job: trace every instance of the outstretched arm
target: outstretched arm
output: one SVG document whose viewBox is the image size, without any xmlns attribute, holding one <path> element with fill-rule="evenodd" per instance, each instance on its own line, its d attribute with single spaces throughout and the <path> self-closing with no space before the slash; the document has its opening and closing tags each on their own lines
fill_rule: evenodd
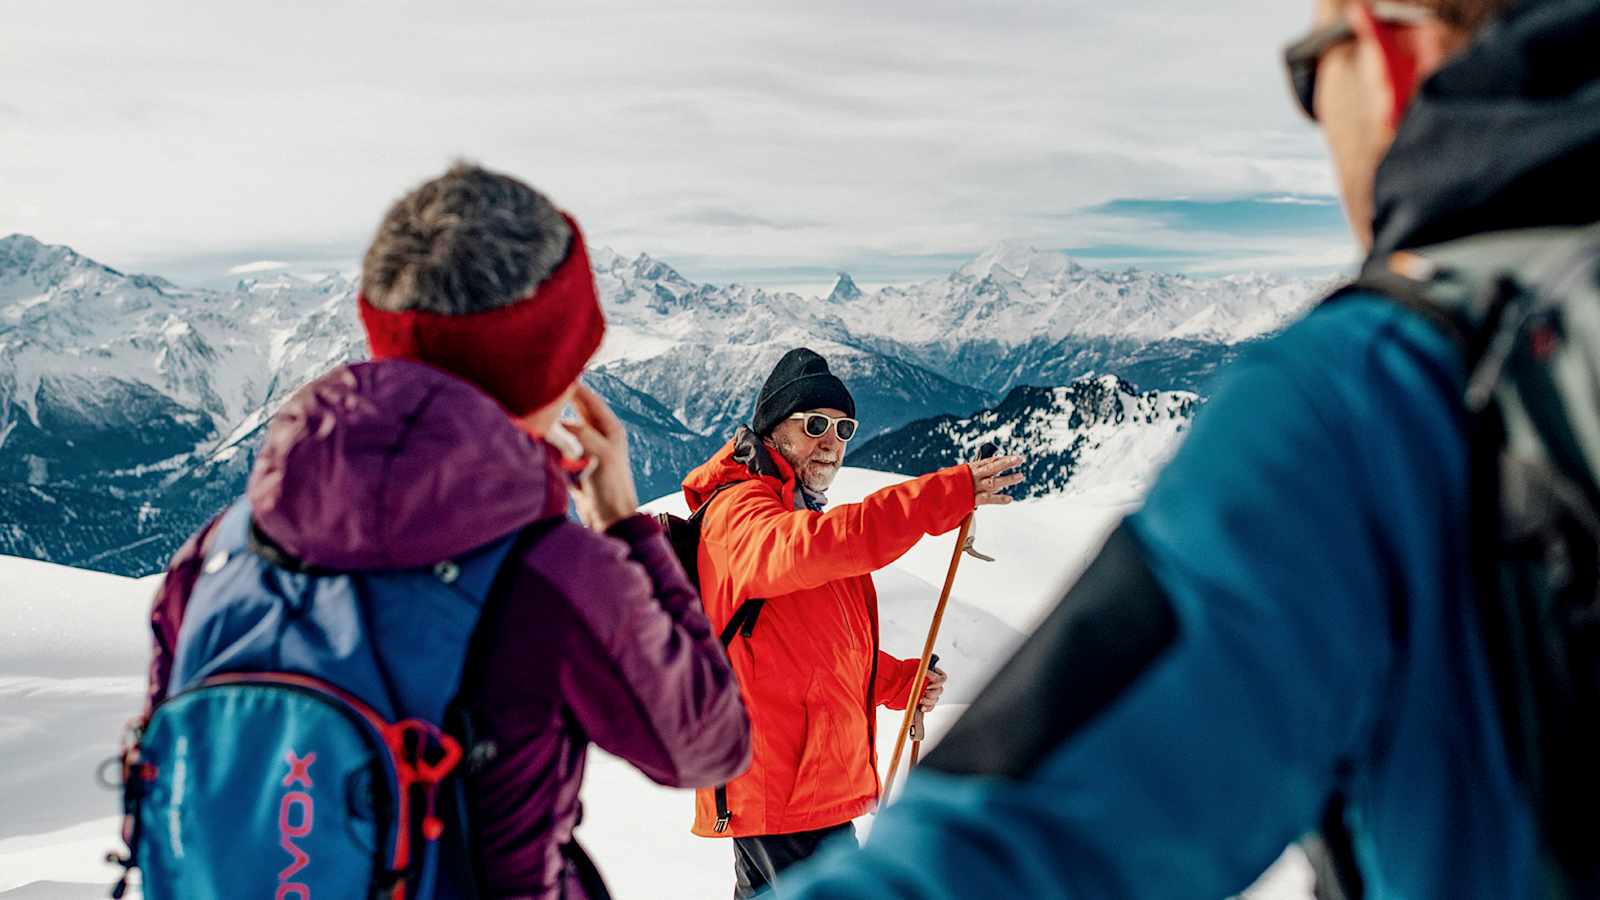
<svg viewBox="0 0 1600 900">
<path fill-rule="evenodd" d="M 755 480 L 731 489 L 707 510 L 702 535 L 709 552 L 725 553 L 740 596 L 771 597 L 813 588 L 838 579 L 868 574 L 898 559 L 923 536 L 941 534 L 955 528 L 974 507 L 976 494 L 971 469 L 963 464 L 878 490 L 858 503 L 844 504 L 823 512 L 787 509 L 767 485 Z"/>
</svg>

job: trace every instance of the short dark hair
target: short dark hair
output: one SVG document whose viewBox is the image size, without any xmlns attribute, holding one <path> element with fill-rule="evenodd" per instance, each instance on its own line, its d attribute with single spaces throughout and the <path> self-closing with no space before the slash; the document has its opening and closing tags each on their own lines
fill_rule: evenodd
<svg viewBox="0 0 1600 900">
<path fill-rule="evenodd" d="M 530 295 L 566 259 L 573 231 L 551 200 L 521 181 L 468 162 L 457 162 L 444 175 L 429 181 L 399 199 L 387 212 L 363 260 L 361 291 L 369 305 L 387 311 L 415 310 L 447 314 L 464 314 L 504 307 Z"/>
</svg>

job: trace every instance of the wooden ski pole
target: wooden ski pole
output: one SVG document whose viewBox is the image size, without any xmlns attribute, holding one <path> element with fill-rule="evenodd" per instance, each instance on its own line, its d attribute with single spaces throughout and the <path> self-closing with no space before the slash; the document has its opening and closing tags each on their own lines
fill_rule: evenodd
<svg viewBox="0 0 1600 900">
<path fill-rule="evenodd" d="M 969 513 L 962 521 L 947 574 L 928 634 L 908 700 L 904 720 L 898 732 L 888 776 L 884 783 L 880 806 L 887 803 L 899 765 L 901 755 L 919 705 L 926 676 L 933 650 L 951 592 L 954 580 L 973 521 L 973 514 Z"/>
</svg>

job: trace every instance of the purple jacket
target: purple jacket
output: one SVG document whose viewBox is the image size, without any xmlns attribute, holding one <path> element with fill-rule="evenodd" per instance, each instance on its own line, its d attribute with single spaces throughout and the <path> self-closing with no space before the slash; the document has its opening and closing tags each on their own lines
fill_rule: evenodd
<svg viewBox="0 0 1600 900">
<path fill-rule="evenodd" d="M 489 895 L 535 897 L 584 896 L 562 854 L 580 817 L 579 793 L 589 741 L 628 760 L 653 780 L 668 786 L 701 787 L 724 782 L 746 769 L 750 754 L 749 724 L 726 658 L 668 543 L 653 519 L 637 514 L 600 535 L 566 519 L 567 489 L 547 445 L 524 434 L 492 399 L 467 383 L 424 364 L 388 360 L 337 368 L 301 389 L 273 419 L 248 486 L 256 524 L 272 541 L 305 563 L 337 570 L 399 569 L 429 565 L 537 523 L 559 520 L 523 538 L 501 572 L 484 612 L 462 690 L 481 737 L 494 741 L 497 753 L 468 780 L 478 849 Z M 179 625 L 202 562 L 209 525 L 190 539 L 170 564 L 153 609 L 154 652 L 150 681 L 151 704 L 164 696 Z"/>
</svg>

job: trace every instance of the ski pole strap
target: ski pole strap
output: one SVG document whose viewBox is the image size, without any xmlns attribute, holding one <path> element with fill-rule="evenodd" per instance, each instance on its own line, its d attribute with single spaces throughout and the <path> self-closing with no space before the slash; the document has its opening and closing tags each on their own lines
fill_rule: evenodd
<svg viewBox="0 0 1600 900">
<path fill-rule="evenodd" d="M 736 610 L 720 634 L 720 640 L 725 649 L 730 646 L 735 637 L 742 636 L 749 640 L 766 601 L 761 599 L 751 599 L 743 602 Z M 714 833 L 720 834 L 726 831 L 732 816 L 727 804 L 727 786 L 724 782 L 715 788 L 714 794 L 717 817 L 713 826 Z"/>
</svg>

